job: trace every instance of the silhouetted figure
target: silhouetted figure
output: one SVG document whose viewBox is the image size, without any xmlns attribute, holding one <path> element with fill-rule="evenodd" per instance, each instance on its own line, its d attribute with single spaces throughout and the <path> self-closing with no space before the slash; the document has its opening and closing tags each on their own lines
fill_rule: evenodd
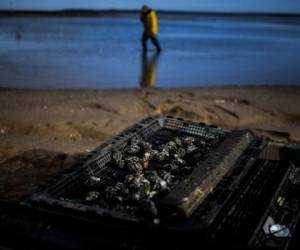
<svg viewBox="0 0 300 250">
<path fill-rule="evenodd" d="M 22 28 L 21 25 L 18 25 L 17 32 L 16 30 L 15 37 L 17 41 L 18 39 L 18 41 L 22 39 L 22 30 L 21 32 Z"/>
<path fill-rule="evenodd" d="M 158 51 L 161 51 L 161 48 L 159 42 L 157 38 L 158 30 L 158 19 L 157 15 L 155 11 L 150 9 L 148 6 L 144 5 L 142 8 L 140 18 L 142 22 L 144 27 L 144 31 L 142 37 L 142 43 L 143 51 L 146 52 L 147 50 L 147 40 L 150 39 Z"/>
<path fill-rule="evenodd" d="M 156 85 L 157 75 L 157 67 L 160 54 L 159 52 L 156 52 L 152 55 L 150 56 L 145 52 L 142 53 L 142 57 L 141 66 L 142 64 L 141 73 L 140 86 L 143 87 L 153 87 Z"/>
</svg>

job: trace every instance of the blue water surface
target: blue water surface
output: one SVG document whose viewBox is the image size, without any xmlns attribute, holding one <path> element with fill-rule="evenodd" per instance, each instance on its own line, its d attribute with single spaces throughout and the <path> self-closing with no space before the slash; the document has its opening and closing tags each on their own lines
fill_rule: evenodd
<svg viewBox="0 0 300 250">
<path fill-rule="evenodd" d="M 159 37 L 164 51 L 158 55 L 152 48 L 146 56 L 142 54 L 140 42 L 142 27 L 138 19 L 130 17 L 89 18 L 85 17 L 48 18 L 44 17 L 0 18 L 0 87 L 23 88 L 116 88 L 146 86 L 169 87 L 180 87 L 222 85 L 300 84 L 300 23 L 272 21 L 272 18 L 256 20 L 237 18 L 231 18 L 219 16 L 193 19 L 161 19 Z"/>
</svg>

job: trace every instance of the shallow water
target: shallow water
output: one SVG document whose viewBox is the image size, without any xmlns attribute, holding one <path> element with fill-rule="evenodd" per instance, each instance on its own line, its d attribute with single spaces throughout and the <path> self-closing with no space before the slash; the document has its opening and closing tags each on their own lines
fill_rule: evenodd
<svg viewBox="0 0 300 250">
<path fill-rule="evenodd" d="M 162 53 L 158 55 L 153 50 L 143 57 L 140 46 L 140 39 L 142 28 L 138 19 L 130 18 L 0 18 L 0 87 L 35 88 L 110 88 L 146 86 L 171 87 L 196 86 L 235 84 L 241 85 L 258 84 L 300 84 L 300 23 L 273 21 L 269 18 L 258 20 L 245 20 L 241 18 L 224 18 L 220 16 L 193 20 L 165 19 L 160 21 L 160 33 L 159 38 L 164 49 Z"/>
</svg>

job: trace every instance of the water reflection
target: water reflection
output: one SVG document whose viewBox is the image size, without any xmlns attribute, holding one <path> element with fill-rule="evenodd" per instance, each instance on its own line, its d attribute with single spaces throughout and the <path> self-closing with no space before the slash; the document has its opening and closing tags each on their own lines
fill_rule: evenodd
<svg viewBox="0 0 300 250">
<path fill-rule="evenodd" d="M 157 79 L 157 67 L 160 55 L 160 52 L 156 52 L 152 54 L 147 54 L 147 52 L 143 52 L 142 54 L 141 65 L 141 71 L 140 86 L 143 87 L 155 87 Z"/>
</svg>

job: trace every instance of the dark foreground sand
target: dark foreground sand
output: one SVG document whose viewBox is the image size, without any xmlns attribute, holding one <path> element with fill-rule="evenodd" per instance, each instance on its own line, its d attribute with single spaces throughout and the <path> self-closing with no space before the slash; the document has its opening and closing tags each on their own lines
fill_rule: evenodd
<svg viewBox="0 0 300 250">
<path fill-rule="evenodd" d="M 121 90 L 70 90 L 48 91 L 18 90 L 0 90 L 0 198 L 17 201 L 24 195 L 29 193 L 47 178 L 58 171 L 68 167 L 82 153 L 87 152 L 132 124 L 149 115 L 172 115 L 216 125 L 226 128 L 247 128 L 260 135 L 266 136 L 276 140 L 288 142 L 300 142 L 300 87 L 233 87 L 219 88 L 198 88 L 165 90 L 151 89 Z"/>
</svg>

